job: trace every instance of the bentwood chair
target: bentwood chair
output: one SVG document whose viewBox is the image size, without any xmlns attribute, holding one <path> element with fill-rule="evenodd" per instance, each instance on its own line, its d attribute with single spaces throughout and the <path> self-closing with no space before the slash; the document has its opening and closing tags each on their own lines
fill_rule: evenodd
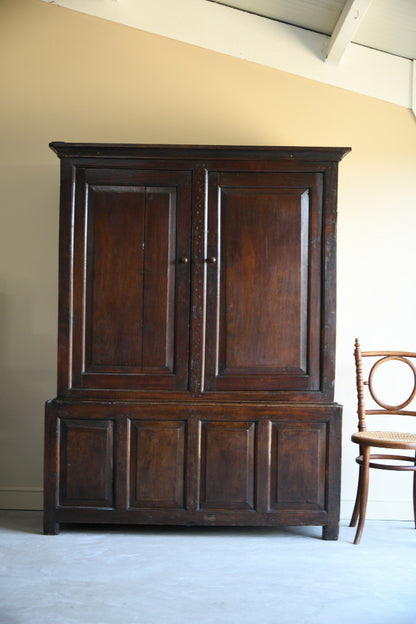
<svg viewBox="0 0 416 624">
<path fill-rule="evenodd" d="M 359 544 L 364 527 L 367 504 L 370 468 L 385 470 L 408 471 L 413 471 L 413 505 L 415 525 L 416 527 L 416 455 L 395 454 L 399 450 L 406 451 L 411 450 L 416 451 L 416 433 L 407 433 L 399 431 L 383 430 L 367 430 L 366 417 L 371 416 L 382 419 L 382 415 L 388 416 L 386 420 L 390 423 L 390 417 L 396 417 L 396 421 L 404 416 L 416 416 L 416 411 L 407 410 L 416 396 L 416 352 L 392 351 L 361 351 L 358 339 L 355 340 L 355 356 L 358 402 L 358 432 L 352 435 L 352 441 L 358 444 L 360 448 L 360 455 L 355 459 L 359 466 L 359 479 L 356 499 L 350 526 L 355 527 L 359 517 L 354 543 Z M 399 362 L 401 366 L 395 365 L 397 375 L 399 368 L 404 373 L 410 370 L 411 388 L 408 397 L 396 404 L 391 404 L 383 401 L 376 392 L 376 378 L 380 376 L 384 365 L 384 372 L 389 372 L 389 367 L 385 365 L 392 362 Z M 372 447 L 392 450 L 394 454 L 371 454 Z M 387 390 L 386 378 L 381 375 L 383 390 Z M 367 409 L 365 403 L 370 400 L 374 409 Z M 398 378 L 395 383 L 397 390 Z"/>
</svg>

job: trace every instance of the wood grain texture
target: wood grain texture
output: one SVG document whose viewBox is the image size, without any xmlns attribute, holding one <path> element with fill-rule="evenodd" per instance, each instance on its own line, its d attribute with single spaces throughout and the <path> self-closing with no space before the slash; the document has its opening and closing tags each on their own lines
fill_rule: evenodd
<svg viewBox="0 0 416 624">
<path fill-rule="evenodd" d="M 61 423 L 60 444 L 60 459 L 61 463 L 60 480 L 60 504 L 64 506 L 112 507 L 114 490 L 114 428 L 112 420 L 87 420 L 63 419 Z"/>
<path fill-rule="evenodd" d="M 169 508 L 184 508 L 185 482 L 185 423 L 180 421 L 151 421 L 133 420 L 131 424 L 130 508 Z"/>
<path fill-rule="evenodd" d="M 248 422 L 230 422 L 216 421 L 202 424 L 201 476 L 201 509 L 254 509 L 255 461 L 255 424 Z"/>
</svg>

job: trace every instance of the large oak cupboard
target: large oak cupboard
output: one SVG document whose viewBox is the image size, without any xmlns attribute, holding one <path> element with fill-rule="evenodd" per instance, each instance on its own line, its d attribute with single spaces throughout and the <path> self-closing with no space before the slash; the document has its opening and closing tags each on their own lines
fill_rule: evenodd
<svg viewBox="0 0 416 624">
<path fill-rule="evenodd" d="M 321 525 L 325 539 L 337 539 L 339 516 L 341 407 L 333 402 L 335 339 L 335 260 L 338 163 L 348 148 L 223 147 L 51 143 L 61 162 L 58 366 L 58 395 L 46 404 L 44 532 L 58 533 L 60 522 L 213 525 Z"/>
</svg>

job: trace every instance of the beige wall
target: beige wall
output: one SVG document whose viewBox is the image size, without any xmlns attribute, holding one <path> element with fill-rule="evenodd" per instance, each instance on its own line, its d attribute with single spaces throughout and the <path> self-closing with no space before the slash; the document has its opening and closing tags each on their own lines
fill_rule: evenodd
<svg viewBox="0 0 416 624">
<path fill-rule="evenodd" d="M 354 336 L 359 335 L 365 345 L 416 348 L 415 308 L 416 226 L 416 122 L 410 110 L 233 58 L 63 9 L 39 0 L 2 0 L 0 7 L 0 203 L 0 387 L 0 507 L 39 506 L 41 501 L 42 463 L 43 403 L 55 395 L 56 354 L 58 202 L 59 162 L 47 146 L 51 140 L 163 143 L 351 146 L 353 151 L 340 165 L 339 207 L 337 400 L 344 405 L 343 513 L 349 513 L 355 486 L 356 471 L 349 436 L 355 425 L 355 396 L 352 354 Z M 370 515 L 411 518 L 411 481 L 394 474 L 388 492 L 375 474 L 371 495 Z"/>
</svg>

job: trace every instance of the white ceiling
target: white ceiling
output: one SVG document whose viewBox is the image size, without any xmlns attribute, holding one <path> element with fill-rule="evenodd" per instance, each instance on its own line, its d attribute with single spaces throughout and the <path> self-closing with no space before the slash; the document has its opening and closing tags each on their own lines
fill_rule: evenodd
<svg viewBox="0 0 416 624">
<path fill-rule="evenodd" d="M 359 21 L 358 28 L 351 38 L 352 42 L 374 49 L 410 59 L 416 59 L 416 0 L 373 0 L 369 2 L 340 0 L 207 0 L 233 8 L 326 35 L 331 36 L 345 6 L 350 5 L 355 19 Z M 362 18 L 359 13 L 366 11 Z"/>
<path fill-rule="evenodd" d="M 51 9 L 59 10 L 56 5 L 180 41 L 373 97 L 409 108 L 416 114 L 416 0 L 42 0 L 52 5 Z"/>
</svg>

